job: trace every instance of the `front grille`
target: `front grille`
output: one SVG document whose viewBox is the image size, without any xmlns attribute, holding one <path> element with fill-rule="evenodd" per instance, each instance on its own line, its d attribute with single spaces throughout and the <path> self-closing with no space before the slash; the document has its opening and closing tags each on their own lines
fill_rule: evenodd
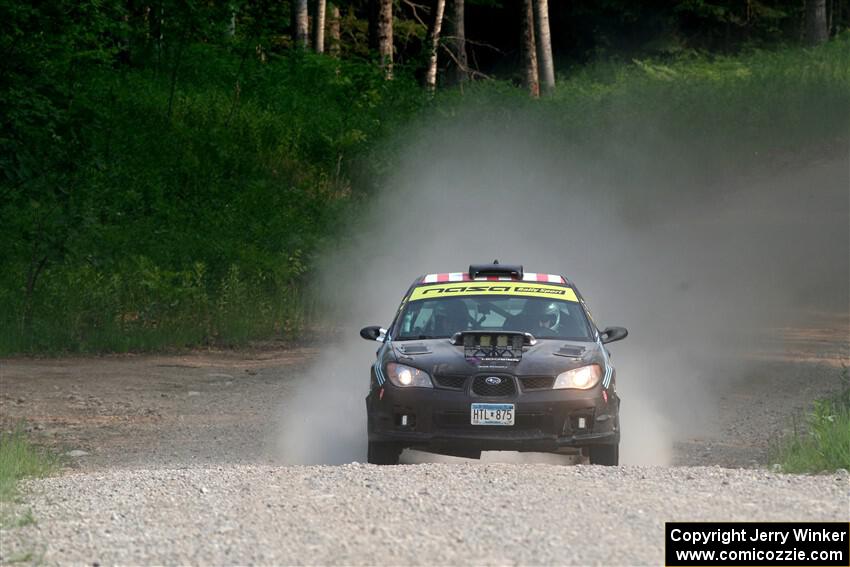
<svg viewBox="0 0 850 567">
<path fill-rule="evenodd" d="M 532 390 L 551 389 L 554 383 L 555 378 L 550 376 L 542 376 L 538 377 L 525 377 L 521 379 L 523 388 L 525 390 Z"/>
<path fill-rule="evenodd" d="M 462 390 L 468 377 L 464 375 L 436 375 L 435 380 L 438 387 Z"/>
<path fill-rule="evenodd" d="M 475 394 L 480 396 L 499 397 L 510 396 L 516 394 L 516 387 L 513 378 L 504 376 L 497 376 L 500 380 L 498 384 L 488 384 L 486 379 L 490 376 L 482 375 L 476 377 L 473 382 L 472 390 Z"/>
</svg>

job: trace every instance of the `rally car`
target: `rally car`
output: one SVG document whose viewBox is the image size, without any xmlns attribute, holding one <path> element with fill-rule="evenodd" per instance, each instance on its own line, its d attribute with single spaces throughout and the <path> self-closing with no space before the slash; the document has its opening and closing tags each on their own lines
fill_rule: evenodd
<svg viewBox="0 0 850 567">
<path fill-rule="evenodd" d="M 616 390 L 616 376 L 605 344 L 625 338 L 629 332 L 620 326 L 598 330 L 578 289 L 562 275 L 523 272 L 523 266 L 494 264 L 470 265 L 468 272 L 428 274 L 417 279 L 408 289 L 389 328 L 370 326 L 359 331 L 362 338 L 382 342 L 372 369 L 369 392 L 366 399 L 368 418 L 368 462 L 376 464 L 397 464 L 402 449 L 411 448 L 449 455 L 478 458 L 482 450 L 581 453 L 593 464 L 617 465 L 619 456 L 619 397 Z"/>
</svg>

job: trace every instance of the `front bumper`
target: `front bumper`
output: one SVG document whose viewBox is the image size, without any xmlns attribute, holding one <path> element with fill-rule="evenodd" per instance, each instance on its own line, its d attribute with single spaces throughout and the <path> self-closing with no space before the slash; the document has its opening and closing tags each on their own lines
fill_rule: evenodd
<svg viewBox="0 0 850 567">
<path fill-rule="evenodd" d="M 619 400 L 611 389 L 607 393 L 607 401 L 603 398 L 601 385 L 589 390 L 543 390 L 519 393 L 510 397 L 479 397 L 463 391 L 423 388 L 398 388 L 387 382 L 384 387 L 374 389 L 367 398 L 369 440 L 375 442 L 393 442 L 405 447 L 441 452 L 472 450 L 554 452 L 567 449 L 619 442 L 618 416 Z M 514 403 L 516 413 L 514 426 L 470 425 L 471 403 Z"/>
</svg>

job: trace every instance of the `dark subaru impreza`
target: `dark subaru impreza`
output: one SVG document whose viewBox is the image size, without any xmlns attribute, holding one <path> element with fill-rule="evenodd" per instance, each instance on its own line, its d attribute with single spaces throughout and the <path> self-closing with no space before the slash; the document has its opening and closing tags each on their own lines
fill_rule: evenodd
<svg viewBox="0 0 850 567">
<path fill-rule="evenodd" d="M 371 373 L 370 391 L 366 399 L 368 416 L 368 462 L 376 464 L 396 464 L 404 447 L 463 457 L 480 457 L 481 450 L 583 453 L 593 464 L 618 465 L 620 430 L 616 377 L 605 344 L 627 337 L 627 330 L 618 326 L 598 330 L 577 288 L 563 276 L 524 272 L 522 267 L 496 264 L 471 265 L 468 272 L 430 274 L 418 278 L 406 292 L 392 324 L 386 329 L 374 325 L 360 331 L 362 338 L 381 342 Z"/>
</svg>

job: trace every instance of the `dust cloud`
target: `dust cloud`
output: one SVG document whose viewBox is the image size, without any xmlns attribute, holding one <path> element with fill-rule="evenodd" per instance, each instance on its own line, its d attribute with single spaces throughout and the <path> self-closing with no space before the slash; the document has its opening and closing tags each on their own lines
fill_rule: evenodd
<svg viewBox="0 0 850 567">
<path fill-rule="evenodd" d="M 365 460 L 365 401 L 369 371 L 377 346 L 358 337 L 358 328 L 371 324 L 389 325 L 403 293 L 414 278 L 427 272 L 464 271 L 469 264 L 494 260 L 523 264 L 528 271 L 563 273 L 575 282 L 585 297 L 599 326 L 622 325 L 630 330 L 628 339 L 610 345 L 622 401 L 621 463 L 662 464 L 671 462 L 674 442 L 710 432 L 715 413 L 713 384 L 744 378 L 749 363 L 746 354 L 774 329 L 826 311 L 848 310 L 850 166 L 847 153 L 747 170 L 730 166 L 730 175 L 698 175 L 698 161 L 667 167 L 662 147 L 647 148 L 638 158 L 640 175 L 631 175 L 636 149 L 615 148 L 597 160 L 540 139 L 530 128 L 482 123 L 443 124 L 423 128 L 406 147 L 401 165 L 373 199 L 371 208 L 352 224 L 344 245 L 326 254 L 319 284 L 326 311 L 345 334 L 340 343 L 325 347 L 320 361 L 295 385 L 292 397 L 283 404 L 277 444 L 282 460 L 292 463 L 339 463 Z"/>
</svg>

